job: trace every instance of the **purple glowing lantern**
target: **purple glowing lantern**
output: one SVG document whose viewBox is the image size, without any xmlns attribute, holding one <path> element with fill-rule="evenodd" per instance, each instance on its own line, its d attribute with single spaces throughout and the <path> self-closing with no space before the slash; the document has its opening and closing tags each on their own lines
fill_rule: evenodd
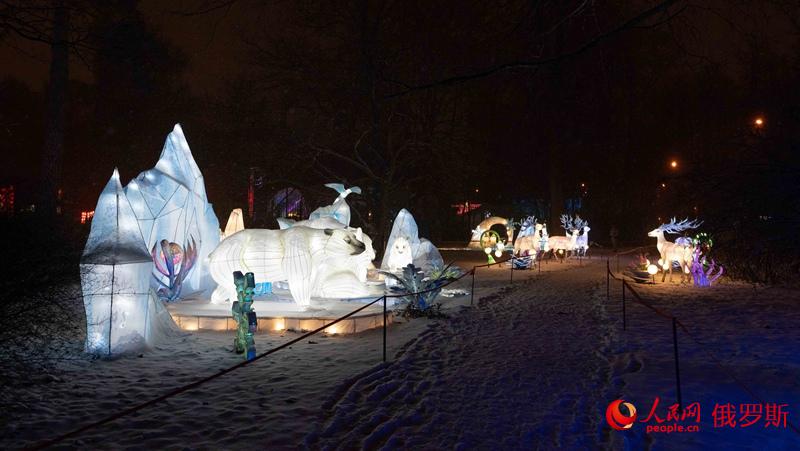
<svg viewBox="0 0 800 451">
<path fill-rule="evenodd" d="M 705 287 L 709 286 L 723 274 L 724 269 L 720 264 L 718 267 L 718 272 L 714 274 L 715 269 L 717 269 L 716 262 L 712 259 L 708 269 L 705 268 L 706 259 L 701 250 L 700 246 L 698 246 L 694 249 L 693 260 L 690 270 L 694 281 L 695 286 L 701 287 Z"/>
<path fill-rule="evenodd" d="M 192 243 L 187 243 L 184 250 L 176 243 L 163 240 L 154 244 L 151 253 L 154 264 L 157 271 L 169 280 L 166 284 L 159 275 L 153 274 L 154 278 L 162 288 L 157 289 L 159 297 L 168 301 L 175 301 L 180 295 L 183 281 L 188 275 L 195 263 L 197 258 L 197 248 L 194 238 L 190 237 Z"/>
</svg>

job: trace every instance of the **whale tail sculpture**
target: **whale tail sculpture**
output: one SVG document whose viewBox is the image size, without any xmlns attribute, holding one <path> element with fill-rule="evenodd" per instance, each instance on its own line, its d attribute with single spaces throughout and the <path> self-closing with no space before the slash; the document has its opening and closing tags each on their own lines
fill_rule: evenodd
<svg viewBox="0 0 800 451">
<path fill-rule="evenodd" d="M 343 199 L 347 197 L 351 193 L 361 194 L 361 190 L 359 186 L 354 186 L 350 188 L 345 189 L 345 185 L 338 183 L 330 183 L 323 185 L 329 188 L 336 190 L 340 194 L 339 198 Z"/>
<path fill-rule="evenodd" d="M 345 199 L 349 194 L 353 193 L 360 194 L 362 190 L 357 185 L 350 188 L 345 188 L 343 184 L 337 183 L 329 183 L 324 185 L 337 191 L 339 195 L 331 205 L 318 208 L 309 215 L 310 220 L 328 217 L 332 218 L 344 225 L 345 227 L 349 226 L 350 220 L 350 208 Z"/>
</svg>

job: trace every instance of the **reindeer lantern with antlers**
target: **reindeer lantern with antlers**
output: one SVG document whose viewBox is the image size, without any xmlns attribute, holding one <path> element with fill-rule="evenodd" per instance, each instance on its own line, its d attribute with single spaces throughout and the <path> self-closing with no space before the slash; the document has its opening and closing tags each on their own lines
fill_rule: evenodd
<svg viewBox="0 0 800 451">
<path fill-rule="evenodd" d="M 678 263 L 681 269 L 681 282 L 689 277 L 694 251 L 694 246 L 690 241 L 678 239 L 675 243 L 666 240 L 664 233 L 679 233 L 690 229 L 694 229 L 700 226 L 703 222 L 695 220 L 690 222 L 687 218 L 679 222 L 673 217 L 669 223 L 663 224 L 648 233 L 648 236 L 657 239 L 657 248 L 660 254 L 660 258 L 658 262 L 663 271 L 662 282 L 665 281 L 667 271 L 669 271 L 670 277 L 670 281 L 672 281 L 672 267 L 673 263 Z"/>
<path fill-rule="evenodd" d="M 536 217 L 530 216 L 521 222 L 518 234 L 514 243 L 514 253 L 517 255 L 521 255 L 526 251 L 531 252 L 537 249 L 539 238 L 538 231 L 542 228 L 536 221 Z"/>
<path fill-rule="evenodd" d="M 560 219 L 562 227 L 566 230 L 566 236 L 550 236 L 548 244 L 550 249 L 552 249 L 556 257 L 562 258 L 575 249 L 577 238 L 580 228 L 575 224 L 575 220 L 568 215 L 561 215 Z"/>
<path fill-rule="evenodd" d="M 586 257 L 589 246 L 588 233 L 591 230 L 589 226 L 587 221 L 580 218 L 576 215 L 576 218 L 574 223 L 575 227 L 579 230 L 580 235 L 577 236 L 575 249 L 578 256 Z"/>
</svg>

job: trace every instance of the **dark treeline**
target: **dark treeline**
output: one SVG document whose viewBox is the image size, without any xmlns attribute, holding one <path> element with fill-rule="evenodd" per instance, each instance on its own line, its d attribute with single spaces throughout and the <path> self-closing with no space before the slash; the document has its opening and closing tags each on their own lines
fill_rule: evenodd
<svg viewBox="0 0 800 451">
<path fill-rule="evenodd" d="M 335 196 L 322 183 L 338 181 L 363 187 L 364 195 L 353 199 L 355 222 L 365 225 L 378 244 L 399 208 L 408 208 L 432 240 L 468 240 L 470 224 L 457 217 L 451 205 L 466 201 L 484 203 L 496 214 L 519 217 L 537 200 L 554 231 L 565 200 L 581 197 L 581 215 L 591 221 L 593 241 L 606 242 L 610 226 L 617 225 L 623 242 L 650 243 L 644 233 L 672 217 L 699 217 L 716 237 L 719 255 L 735 274 L 768 282 L 797 275 L 798 176 L 800 109 L 799 11 L 790 1 L 661 2 L 461 2 L 433 5 L 428 2 L 354 1 L 307 1 L 258 4 L 237 1 L 217 10 L 188 3 L 169 20 L 193 21 L 198 15 L 222 14 L 219 27 L 232 27 L 246 50 L 222 90 L 200 94 L 186 83 L 186 74 L 204 68 L 142 14 L 143 5 L 135 1 L 85 2 L 70 15 L 72 34 L 81 34 L 69 57 L 91 71 L 91 81 L 71 81 L 67 86 L 61 175 L 65 215 L 92 209 L 114 166 L 118 166 L 125 182 L 153 164 L 173 123 L 181 122 L 205 179 L 209 195 L 222 224 L 231 208 L 246 208 L 249 168 L 258 167 L 267 188 L 299 187 L 312 210 Z M 41 177 L 48 93 L 11 78 L 0 81 L 0 146 L 5 161 L 0 170 L 0 185 L 18 185 L 18 207 L 33 202 Z M 23 39 L 10 28 L 11 2 L 0 2 L 0 40 Z M 663 4 L 663 8 L 637 22 L 631 19 Z"/>
</svg>

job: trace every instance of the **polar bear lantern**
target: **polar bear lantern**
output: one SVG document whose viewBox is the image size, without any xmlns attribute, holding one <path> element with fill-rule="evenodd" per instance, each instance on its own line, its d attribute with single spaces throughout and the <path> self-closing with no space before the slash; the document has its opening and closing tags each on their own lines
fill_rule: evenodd
<svg viewBox="0 0 800 451">
<path fill-rule="evenodd" d="M 326 286 L 336 292 L 338 286 L 358 281 L 360 275 L 339 270 L 347 266 L 346 262 L 369 251 L 364 242 L 358 239 L 357 232 L 345 229 L 315 229 L 303 226 L 295 226 L 283 230 L 245 229 L 226 239 L 211 253 L 209 266 L 212 277 L 218 286 L 212 295 L 212 302 L 217 303 L 235 299 L 235 287 L 232 276 L 233 271 L 253 272 L 257 281 L 267 282 L 288 281 L 290 291 L 296 303 L 304 309 L 310 307 L 312 295 L 326 294 Z"/>
</svg>

